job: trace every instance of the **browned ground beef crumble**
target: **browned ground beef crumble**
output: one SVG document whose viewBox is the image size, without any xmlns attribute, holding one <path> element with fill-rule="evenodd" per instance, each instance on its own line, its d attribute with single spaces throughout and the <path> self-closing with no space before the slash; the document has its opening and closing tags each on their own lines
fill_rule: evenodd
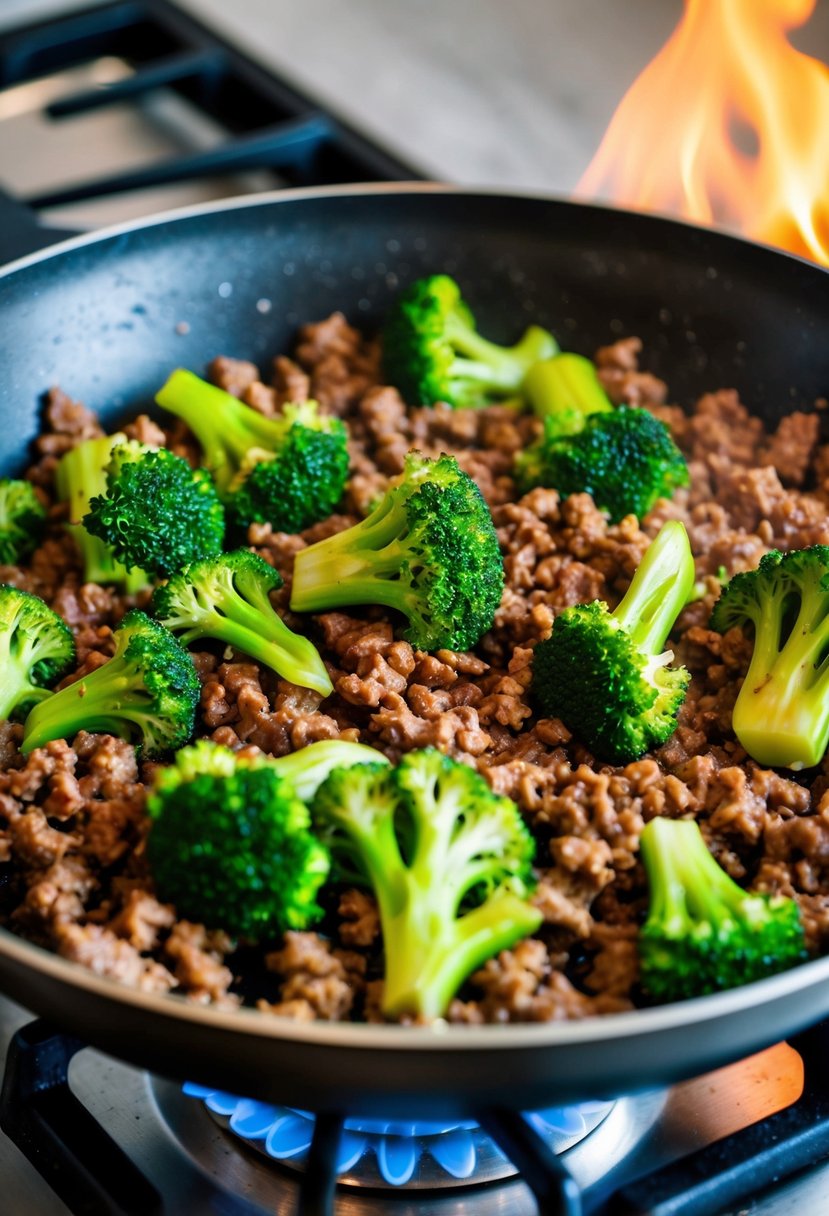
<svg viewBox="0 0 829 1216">
<path fill-rule="evenodd" d="M 242 655 L 206 648 L 194 656 L 203 686 L 199 734 L 227 745 L 281 755 L 318 739 L 339 737 L 371 743 L 394 759 L 410 749 L 433 745 L 478 769 L 496 790 L 515 799 L 538 840 L 536 902 L 545 917 L 540 933 L 488 962 L 464 986 L 447 1014 L 455 1022 L 567 1019 L 627 1009 L 638 1003 L 636 938 L 648 901 L 637 845 L 643 824 L 656 815 L 695 816 L 719 863 L 740 882 L 797 898 L 813 953 L 829 949 L 829 759 L 807 785 L 751 763 L 730 730 L 731 711 L 750 651 L 737 631 L 722 637 L 706 628 L 722 566 L 730 574 L 754 567 L 767 549 L 829 544 L 829 446 L 819 443 L 819 414 L 792 413 L 770 436 L 730 389 L 705 395 L 690 416 L 666 402 L 666 385 L 638 367 L 641 343 L 630 337 L 596 353 L 601 378 L 613 400 L 647 407 L 668 424 L 690 463 L 691 487 L 658 504 L 640 524 L 632 515 L 611 527 L 586 494 L 561 502 L 555 490 L 537 489 L 518 500 L 510 473 L 513 455 L 537 434 L 538 422 L 503 406 L 471 411 L 408 408 L 380 379 L 379 349 L 336 315 L 302 329 L 294 358 L 277 357 L 267 380 L 255 365 L 221 356 L 210 365 L 211 379 L 266 415 L 308 395 L 349 422 L 352 472 L 342 512 L 295 536 L 251 526 L 248 543 L 286 578 L 275 601 L 292 627 L 310 631 L 326 659 L 336 691 L 321 708 L 319 695 L 279 679 Z M 290 933 L 257 949 L 183 920 L 156 899 L 145 859 L 145 787 L 154 765 L 137 765 L 133 748 L 111 736 L 83 733 L 22 757 L 18 750 L 22 729 L 0 725 L 0 869 L 4 921 L 10 928 L 97 972 L 146 990 L 173 991 L 199 1002 L 256 1004 L 264 1013 L 295 1017 L 378 1020 L 382 971 L 380 928 L 373 898 L 362 891 L 329 889 L 322 932 Z M 505 557 L 506 587 L 494 626 L 472 653 L 423 653 L 397 638 L 400 622 L 378 609 L 300 619 L 287 612 L 292 558 L 299 549 L 356 521 L 414 447 L 428 454 L 451 452 L 478 483 L 492 510 Z M 706 594 L 682 613 L 675 634 L 675 651 L 694 676 L 676 733 L 656 754 L 618 769 L 597 762 L 559 720 L 537 719 L 529 692 L 532 651 L 563 607 L 598 597 L 616 605 L 653 535 L 668 517 L 686 523 Z M 74 546 L 63 530 L 64 508 L 52 504 L 54 468 L 64 450 L 102 431 L 92 412 L 53 389 L 31 477 L 51 506 L 51 534 L 25 567 L 1 567 L 0 579 L 43 596 L 74 628 L 80 667 L 64 684 L 102 664 L 112 652 L 111 630 L 134 602 L 96 585 L 83 585 Z M 181 424 L 165 431 L 145 416 L 124 429 L 145 442 L 166 444 L 197 462 L 198 450 Z"/>
</svg>

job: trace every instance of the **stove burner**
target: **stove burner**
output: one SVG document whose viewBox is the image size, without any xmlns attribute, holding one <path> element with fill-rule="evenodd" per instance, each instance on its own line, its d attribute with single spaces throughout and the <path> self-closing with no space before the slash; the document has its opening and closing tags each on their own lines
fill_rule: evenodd
<svg viewBox="0 0 829 1216">
<path fill-rule="evenodd" d="M 359 1186 L 423 1189 L 482 1184 L 514 1176 L 519 1171 L 476 1122 L 394 1121 L 380 1119 L 346 1118 L 335 1158 L 335 1171 L 340 1183 Z M 269 1158 L 296 1169 L 305 1169 L 316 1123 L 312 1113 L 283 1106 L 276 1106 L 187 1083 L 182 1092 L 201 1101 L 220 1125 Z M 528 1123 L 557 1155 L 573 1147 L 603 1123 L 615 1104 L 607 1101 L 551 1108 L 523 1116 Z"/>
<path fill-rule="evenodd" d="M 101 1095 L 96 1052 L 82 1058 L 75 1073 L 78 1097 L 68 1087 L 69 1061 L 84 1045 L 39 1021 L 21 1027 L 10 1037 L 0 1104 L 0 1126 L 72 1211 L 144 1216 L 152 1212 L 241 1211 L 257 1216 L 293 1211 L 302 1216 L 331 1216 L 336 1209 L 349 1216 L 387 1216 L 392 1210 L 424 1216 L 459 1216 L 462 1211 L 481 1216 L 601 1216 L 618 1211 L 683 1216 L 735 1210 L 743 1199 L 763 1193 L 786 1176 L 829 1157 L 829 1065 L 825 1048 L 829 1024 L 818 1026 L 777 1047 L 667 1092 L 619 1099 L 593 1132 L 559 1155 L 531 1119 L 504 1109 L 481 1108 L 478 1121 L 522 1175 L 475 1189 L 448 1185 L 446 1170 L 434 1190 L 346 1185 L 335 1196 L 336 1170 L 343 1128 L 339 1115 L 324 1112 L 315 1118 L 307 1171 L 284 1170 L 239 1139 L 236 1152 L 228 1134 L 202 1104 L 183 1094 L 180 1083 L 134 1074 L 147 1103 L 144 1110 L 157 1127 L 149 1156 L 123 1132 L 131 1118 L 111 1119 L 111 1099 Z M 718 1113 L 720 1098 L 741 1105 L 742 1094 L 751 1123 L 734 1122 L 734 1110 Z M 193 1194 L 206 1184 L 213 1198 L 194 1208 Z M 823 1212 L 825 1191 L 812 1191 L 821 1201 L 798 1210 Z M 172 1207 L 166 1205 L 170 1187 L 179 1187 Z M 159 1154 L 169 1168 L 154 1169 Z M 353 1134 L 366 1135 L 362 1120 Z M 108 1067 L 131 1072 L 110 1060 Z M 792 1064 L 799 1054 L 803 1068 Z"/>
</svg>

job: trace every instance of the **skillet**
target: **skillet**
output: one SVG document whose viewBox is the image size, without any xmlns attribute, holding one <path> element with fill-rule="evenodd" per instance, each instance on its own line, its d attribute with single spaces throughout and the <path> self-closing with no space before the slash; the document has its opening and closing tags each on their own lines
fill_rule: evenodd
<svg viewBox="0 0 829 1216">
<path fill-rule="evenodd" d="M 298 325 L 340 309 L 361 327 L 375 325 L 402 284 L 440 269 L 458 277 L 485 333 L 499 341 L 512 341 L 531 319 L 552 329 L 565 347 L 587 353 L 625 333 L 643 337 L 648 368 L 668 381 L 673 399 L 687 404 L 707 388 L 735 387 L 752 410 L 769 422 L 825 394 L 829 385 L 829 275 L 798 258 L 673 221 L 536 197 L 497 194 L 424 184 L 286 192 L 202 206 L 69 241 L 0 270 L 0 476 L 23 468 L 45 390 L 56 382 L 114 424 L 147 404 L 173 366 L 201 368 L 220 352 L 262 363 L 289 346 Z M 287 1104 L 404 1118 L 466 1117 L 487 1104 L 522 1109 L 661 1086 L 712 1069 L 792 1034 L 829 1014 L 829 957 L 747 987 L 680 1004 L 567 1024 L 424 1028 L 291 1022 L 246 1010 L 223 1012 L 123 987 L 0 930 L 0 984 L 9 995 L 85 1041 L 152 1071 Z"/>
</svg>

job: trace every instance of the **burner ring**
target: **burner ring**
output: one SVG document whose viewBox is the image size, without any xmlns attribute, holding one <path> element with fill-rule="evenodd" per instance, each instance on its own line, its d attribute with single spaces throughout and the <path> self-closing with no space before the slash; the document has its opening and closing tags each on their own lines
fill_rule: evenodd
<svg viewBox="0 0 829 1216">
<path fill-rule="evenodd" d="M 198 1171 L 215 1182 L 226 1196 L 244 1195 L 253 1216 L 271 1216 L 276 1211 L 291 1211 L 298 1198 L 301 1171 L 266 1155 L 256 1144 L 239 1138 L 225 1130 L 230 1116 L 210 1112 L 203 1102 L 184 1095 L 181 1084 L 148 1074 L 145 1081 L 154 1107 L 172 1141 Z M 443 1171 L 429 1186 L 393 1188 L 386 1183 L 354 1185 L 350 1176 L 340 1178 L 340 1207 L 351 1216 L 388 1216 L 394 1194 L 406 1210 L 415 1202 L 419 1216 L 457 1216 L 468 1208 L 478 1216 L 537 1216 L 537 1204 L 525 1184 L 511 1171 L 500 1181 L 473 1190 L 474 1178 L 454 1181 Z M 603 1185 L 648 1138 L 666 1104 L 666 1092 L 656 1091 L 618 1099 L 596 1128 L 562 1155 L 569 1172 L 584 1191 Z M 365 1165 L 373 1164 L 373 1154 L 364 1154 Z"/>
<path fill-rule="evenodd" d="M 337 1162 L 338 1182 L 343 1185 L 416 1190 L 476 1185 L 511 1178 L 518 1171 L 475 1122 L 404 1121 L 360 1118 L 346 1119 Z M 201 1100 L 218 1125 L 267 1158 L 296 1170 L 303 1171 L 314 1128 L 314 1114 L 293 1108 L 272 1105 L 187 1083 L 183 1093 Z M 616 1104 L 606 1101 L 551 1108 L 525 1116 L 556 1153 L 564 1152 L 582 1141 L 602 1123 Z"/>
</svg>

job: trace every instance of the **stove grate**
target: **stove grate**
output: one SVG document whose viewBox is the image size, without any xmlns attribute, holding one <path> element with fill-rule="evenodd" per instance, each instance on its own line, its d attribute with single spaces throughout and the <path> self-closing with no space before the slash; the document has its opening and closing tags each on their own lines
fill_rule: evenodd
<svg viewBox="0 0 829 1216">
<path fill-rule="evenodd" d="M 180 153 L 114 173 L 24 193 L 13 200 L 37 211 L 175 183 L 262 170 L 278 173 L 278 185 L 289 187 L 357 182 L 415 180 L 423 174 L 365 137 L 287 82 L 274 75 L 168 0 L 118 0 L 104 5 L 0 33 L 0 90 L 11 88 L 109 56 L 127 64 L 126 75 L 94 88 L 82 88 L 44 103 L 43 112 L 50 122 L 63 123 L 78 115 L 129 102 L 140 104 L 159 89 L 170 90 L 222 132 L 208 147 L 182 148 Z M 0 261 L 48 242 L 38 238 L 31 225 L 21 227 L 16 246 L 0 246 Z"/>
<path fill-rule="evenodd" d="M 681 1160 L 642 1177 L 624 1179 L 624 1162 L 611 1181 L 582 1190 L 542 1134 L 519 1112 L 489 1109 L 478 1113 L 478 1122 L 517 1168 L 534 1195 L 541 1216 L 709 1216 L 829 1156 L 829 1068 L 825 1048 L 829 1024 L 824 1023 L 791 1040 L 803 1060 L 806 1080 L 802 1095 L 792 1106 Z M 0 1125 L 71 1209 L 99 1216 L 149 1216 L 160 1209 L 157 1192 L 71 1093 L 68 1082 L 68 1064 L 83 1044 L 38 1020 L 19 1030 L 10 1043 L 0 1104 Z M 336 1166 L 345 1117 L 336 1111 L 318 1114 L 300 1191 L 299 1216 L 333 1216 L 336 1202 Z"/>
</svg>

